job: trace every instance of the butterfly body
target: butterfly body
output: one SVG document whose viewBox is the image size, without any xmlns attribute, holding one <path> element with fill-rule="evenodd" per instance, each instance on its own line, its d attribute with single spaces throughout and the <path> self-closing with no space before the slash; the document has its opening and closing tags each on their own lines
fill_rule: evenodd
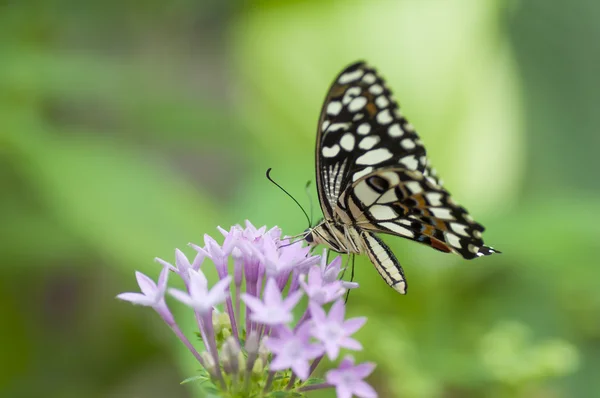
<svg viewBox="0 0 600 398">
<path fill-rule="evenodd" d="M 329 90 L 319 119 L 316 150 L 317 187 L 324 219 L 308 232 L 305 239 L 311 244 L 323 244 L 340 253 L 366 254 L 387 283 L 400 293 L 406 293 L 407 286 L 402 268 L 393 253 L 374 233 L 387 233 L 416 241 L 446 253 L 453 252 L 469 259 L 498 252 L 484 245 L 481 236 L 484 228 L 473 220 L 464 208 L 454 202 L 430 166 L 423 144 L 412 126 L 403 115 L 383 80 L 374 69 L 362 62 L 356 62 L 340 73 Z"/>
</svg>

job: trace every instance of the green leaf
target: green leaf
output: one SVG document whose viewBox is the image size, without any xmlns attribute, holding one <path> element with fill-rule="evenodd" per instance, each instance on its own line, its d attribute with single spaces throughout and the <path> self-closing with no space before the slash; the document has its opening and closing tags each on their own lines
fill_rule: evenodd
<svg viewBox="0 0 600 398">
<path fill-rule="evenodd" d="M 185 384 L 196 381 L 200 381 L 205 382 L 208 380 L 207 377 L 203 376 L 193 376 L 188 378 L 187 378 L 180 382 L 180 384 Z"/>
</svg>

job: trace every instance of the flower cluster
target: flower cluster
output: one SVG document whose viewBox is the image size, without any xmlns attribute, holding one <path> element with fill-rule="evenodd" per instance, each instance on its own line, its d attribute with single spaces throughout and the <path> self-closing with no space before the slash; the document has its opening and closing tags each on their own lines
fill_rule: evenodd
<svg viewBox="0 0 600 398">
<path fill-rule="evenodd" d="M 326 372 L 324 381 L 310 377 L 324 356 L 333 362 L 339 359 L 341 349 L 359 350 L 363 347 L 351 336 L 364 325 L 366 317 L 346 319 L 343 297 L 347 289 L 356 288 L 357 284 L 342 281 L 339 277 L 342 270 L 340 256 L 328 263 L 325 255 L 314 257 L 301 241 L 293 243 L 282 237 L 280 228 L 256 228 L 248 221 L 245 228 L 234 226 L 228 231 L 219 228 L 225 239 L 221 246 L 211 236 L 205 235 L 204 246 L 190 245 L 198 253 L 191 262 L 181 251 L 176 250 L 175 266 L 158 258 L 163 267 L 157 283 L 140 272 L 135 272 L 141 293 L 121 293 L 117 298 L 137 304 L 151 307 L 156 311 L 196 358 L 205 371 L 203 375 L 192 379 L 202 379 L 210 385 L 213 392 L 223 396 L 261 397 L 276 394 L 280 396 L 303 396 L 306 391 L 334 387 L 339 398 L 349 398 L 354 395 L 365 398 L 377 397 L 375 391 L 364 380 L 374 369 L 372 362 L 355 365 L 352 355 L 346 355 L 336 368 Z M 184 282 L 185 290 L 167 289 L 171 296 L 193 309 L 204 349 L 199 351 L 180 329 L 166 303 L 167 282 L 169 271 L 176 273 Z M 210 287 L 201 267 L 206 257 L 215 264 L 219 280 L 214 286 Z M 294 322 L 294 313 L 303 314 Z"/>
</svg>

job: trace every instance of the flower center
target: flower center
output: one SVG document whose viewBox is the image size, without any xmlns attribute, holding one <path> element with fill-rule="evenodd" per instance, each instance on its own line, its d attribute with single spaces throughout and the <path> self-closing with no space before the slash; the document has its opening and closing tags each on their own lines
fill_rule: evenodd
<svg viewBox="0 0 600 398">
<path fill-rule="evenodd" d="M 338 340 L 341 336 L 343 331 L 342 330 L 338 324 L 328 323 L 324 328 L 324 332 L 328 340 Z"/>
<path fill-rule="evenodd" d="M 285 349 L 287 357 L 288 356 L 291 358 L 300 358 L 303 350 L 302 349 L 302 345 L 299 341 L 295 340 L 290 340 L 292 341 L 289 341 Z"/>
</svg>

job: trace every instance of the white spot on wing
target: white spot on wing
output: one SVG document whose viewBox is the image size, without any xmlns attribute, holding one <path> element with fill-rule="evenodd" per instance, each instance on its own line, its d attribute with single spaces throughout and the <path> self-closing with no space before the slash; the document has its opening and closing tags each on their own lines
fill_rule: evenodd
<svg viewBox="0 0 600 398">
<path fill-rule="evenodd" d="M 358 199 L 366 206 L 370 206 L 376 201 L 380 194 L 375 191 L 367 185 L 365 181 L 361 181 L 354 187 L 354 192 Z"/>
<path fill-rule="evenodd" d="M 348 127 L 348 123 L 333 123 L 328 127 L 327 131 L 330 132 L 336 131 L 341 129 L 345 129 Z"/>
<path fill-rule="evenodd" d="M 352 180 L 355 181 L 364 176 L 372 172 L 374 168 L 369 166 L 362 170 L 358 172 L 354 173 Z"/>
<path fill-rule="evenodd" d="M 388 106 L 389 105 L 389 101 L 388 100 L 385 96 L 381 95 L 382 96 L 377 97 L 375 101 L 375 104 L 380 108 L 384 108 Z"/>
<path fill-rule="evenodd" d="M 403 158 L 398 162 L 401 163 L 406 166 L 409 170 L 416 170 L 418 167 L 418 162 L 415 157 L 414 155 L 410 155 Z"/>
<path fill-rule="evenodd" d="M 478 239 L 481 239 L 482 235 L 480 231 L 476 230 L 473 231 L 473 236 Z"/>
<path fill-rule="evenodd" d="M 358 134 L 362 135 L 366 135 L 370 133 L 371 129 L 370 124 L 366 123 L 362 123 L 362 124 L 358 126 L 357 131 Z"/>
<path fill-rule="evenodd" d="M 467 226 L 464 225 L 459 223 L 453 222 L 450 224 L 451 229 L 458 234 L 461 235 L 468 237 L 469 235 L 467 232 Z"/>
<path fill-rule="evenodd" d="M 446 232 L 444 233 L 446 240 L 447 244 L 448 243 L 452 246 L 456 248 L 461 248 L 462 246 L 460 240 L 457 236 L 452 233 L 448 232 Z"/>
<path fill-rule="evenodd" d="M 324 132 L 328 127 L 330 125 L 330 121 L 326 120 L 323 122 L 321 127 Z"/>
<path fill-rule="evenodd" d="M 357 86 L 350 87 L 352 88 L 347 89 L 341 102 L 345 105 L 349 103 L 355 97 L 361 94 L 361 88 Z"/>
<path fill-rule="evenodd" d="M 405 149 L 409 150 L 415 148 L 416 145 L 415 144 L 413 140 L 408 138 L 406 138 L 401 141 L 401 146 Z"/>
<path fill-rule="evenodd" d="M 365 74 L 362 80 L 366 83 L 369 84 L 373 84 L 376 80 L 376 76 L 371 73 L 367 73 L 369 74 Z"/>
<path fill-rule="evenodd" d="M 393 119 L 389 111 L 389 109 L 386 109 L 381 111 L 377 114 L 376 119 L 378 123 L 384 125 L 392 122 Z"/>
<path fill-rule="evenodd" d="M 338 82 L 340 84 L 345 84 L 353 81 L 356 80 L 362 76 L 364 72 L 362 69 L 358 69 L 351 72 L 348 72 L 343 74 L 339 77 Z"/>
<path fill-rule="evenodd" d="M 444 220 L 454 220 L 454 218 L 448 208 L 439 207 L 437 208 L 431 208 L 429 209 L 433 216 L 439 219 Z"/>
<path fill-rule="evenodd" d="M 473 253 L 475 254 L 478 253 L 480 248 L 479 247 L 472 244 L 469 244 L 468 246 L 468 250 Z"/>
<path fill-rule="evenodd" d="M 372 150 L 360 156 L 356 161 L 357 164 L 366 165 L 374 165 L 385 161 L 391 158 L 393 155 L 388 149 L 384 148 L 377 148 L 379 149 Z"/>
<path fill-rule="evenodd" d="M 430 192 L 426 194 L 426 197 L 428 201 L 431 206 L 440 206 L 443 204 L 442 203 L 441 199 L 443 195 L 441 193 L 435 192 Z"/>
<path fill-rule="evenodd" d="M 372 217 L 377 220 L 387 220 L 396 218 L 398 216 L 394 210 L 390 206 L 378 205 L 373 205 L 369 210 Z"/>
<path fill-rule="evenodd" d="M 410 181 L 405 183 L 406 186 L 410 191 L 413 195 L 422 192 L 423 190 L 420 184 L 416 181 Z"/>
<path fill-rule="evenodd" d="M 400 180 L 396 172 L 387 171 L 385 172 L 380 173 L 380 176 L 384 178 L 388 181 L 390 186 L 394 186 L 399 184 Z"/>
<path fill-rule="evenodd" d="M 404 133 L 399 124 L 397 123 L 395 123 L 389 127 L 388 130 L 388 134 L 392 137 L 399 137 L 403 135 Z"/>
<path fill-rule="evenodd" d="M 324 157 L 328 158 L 335 157 L 340 151 L 340 146 L 336 144 L 330 147 L 323 147 L 322 149 L 322 153 Z"/>
<path fill-rule="evenodd" d="M 382 93 L 383 92 L 383 88 L 382 86 L 378 84 L 373 84 L 369 89 L 370 92 L 374 95 L 378 95 Z"/>
<path fill-rule="evenodd" d="M 397 201 L 398 199 L 397 197 L 394 189 L 390 189 L 384 193 L 378 201 L 378 203 L 392 203 Z"/>
<path fill-rule="evenodd" d="M 414 232 L 400 225 L 390 222 L 384 222 L 380 224 L 390 230 L 395 232 L 402 236 L 408 237 L 413 239 L 415 235 Z"/>
<path fill-rule="evenodd" d="M 342 108 L 342 106 L 341 102 L 337 101 L 333 101 L 329 103 L 327 107 L 327 114 L 334 116 L 338 115 Z"/>
<path fill-rule="evenodd" d="M 380 137 L 378 136 L 369 136 L 362 139 L 359 144 L 359 148 L 366 150 L 369 150 L 373 148 L 380 141 Z"/>
<path fill-rule="evenodd" d="M 352 133 L 347 133 L 342 136 L 342 137 L 340 141 L 340 144 L 343 149 L 347 151 L 352 151 L 354 148 L 355 143 L 355 139 Z"/>
<path fill-rule="evenodd" d="M 350 102 L 348 106 L 348 110 L 351 112 L 357 112 L 363 108 L 367 103 L 367 99 L 362 96 L 360 96 L 355 98 Z"/>
</svg>

